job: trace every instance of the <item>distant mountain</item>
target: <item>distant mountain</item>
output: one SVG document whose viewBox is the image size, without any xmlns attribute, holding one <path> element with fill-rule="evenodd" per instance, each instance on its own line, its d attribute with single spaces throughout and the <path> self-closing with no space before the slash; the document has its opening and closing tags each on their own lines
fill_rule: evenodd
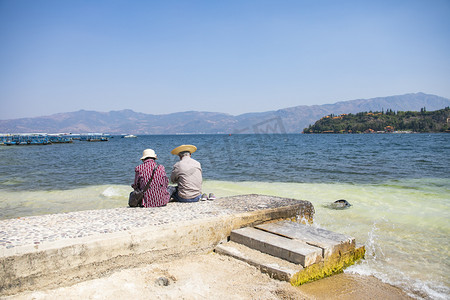
<svg viewBox="0 0 450 300">
<path fill-rule="evenodd" d="M 146 114 L 128 110 L 101 112 L 81 110 L 76 112 L 62 113 L 41 117 L 6 120 L 0 120 L 0 133 L 21 133 L 42 132 L 51 133 L 66 132 L 77 133 L 98 132 L 114 134 L 128 133 L 133 134 L 139 134 L 212 133 L 300 133 L 303 129 L 317 120 L 330 114 L 357 113 L 367 111 L 378 111 L 390 109 L 394 111 L 418 111 L 424 107 L 429 111 L 441 109 L 450 105 L 450 99 L 422 93 L 395 96 L 343 101 L 332 104 L 305 106 L 299 106 L 272 111 L 257 113 L 249 113 L 236 116 L 222 113 L 192 111 L 161 115 Z"/>
</svg>

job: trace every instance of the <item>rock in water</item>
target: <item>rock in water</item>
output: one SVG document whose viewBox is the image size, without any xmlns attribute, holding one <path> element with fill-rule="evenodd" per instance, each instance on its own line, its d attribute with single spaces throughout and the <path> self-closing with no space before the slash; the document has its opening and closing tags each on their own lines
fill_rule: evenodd
<svg viewBox="0 0 450 300">
<path fill-rule="evenodd" d="M 346 209 L 350 207 L 351 205 L 348 201 L 344 199 L 339 199 L 341 200 L 337 200 L 330 204 L 325 206 L 326 207 L 332 209 L 340 210 L 341 209 Z"/>
</svg>

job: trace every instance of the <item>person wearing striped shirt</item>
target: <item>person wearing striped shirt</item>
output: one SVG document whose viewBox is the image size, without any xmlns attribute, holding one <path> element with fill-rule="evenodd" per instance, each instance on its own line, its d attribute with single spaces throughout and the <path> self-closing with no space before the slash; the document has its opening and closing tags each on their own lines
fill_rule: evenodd
<svg viewBox="0 0 450 300">
<path fill-rule="evenodd" d="M 142 164 L 135 167 L 135 179 L 132 185 L 133 188 L 139 187 L 142 191 L 151 178 L 154 171 L 154 173 L 152 181 L 148 189 L 144 194 L 143 203 L 143 207 L 157 207 L 164 206 L 170 201 L 170 195 L 168 191 L 168 180 L 164 166 L 156 163 L 157 155 L 153 149 L 145 149 L 141 158 Z"/>
</svg>

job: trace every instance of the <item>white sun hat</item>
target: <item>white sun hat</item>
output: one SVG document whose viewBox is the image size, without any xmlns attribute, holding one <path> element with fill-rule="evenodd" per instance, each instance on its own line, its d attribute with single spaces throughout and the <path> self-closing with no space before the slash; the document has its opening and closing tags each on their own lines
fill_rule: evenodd
<svg viewBox="0 0 450 300">
<path fill-rule="evenodd" d="M 152 149 L 145 149 L 143 152 L 143 157 L 142 155 L 141 160 L 143 160 L 147 158 L 152 158 L 156 159 L 157 157 L 157 156 L 154 150 Z"/>
</svg>

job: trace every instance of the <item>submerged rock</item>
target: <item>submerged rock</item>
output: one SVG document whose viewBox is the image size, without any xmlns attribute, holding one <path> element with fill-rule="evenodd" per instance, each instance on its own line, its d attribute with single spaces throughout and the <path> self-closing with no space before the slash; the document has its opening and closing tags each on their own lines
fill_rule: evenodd
<svg viewBox="0 0 450 300">
<path fill-rule="evenodd" d="M 346 209 L 352 206 L 348 201 L 344 199 L 340 199 L 335 201 L 334 202 L 324 206 L 331 209 L 341 210 L 342 209 Z"/>
</svg>

